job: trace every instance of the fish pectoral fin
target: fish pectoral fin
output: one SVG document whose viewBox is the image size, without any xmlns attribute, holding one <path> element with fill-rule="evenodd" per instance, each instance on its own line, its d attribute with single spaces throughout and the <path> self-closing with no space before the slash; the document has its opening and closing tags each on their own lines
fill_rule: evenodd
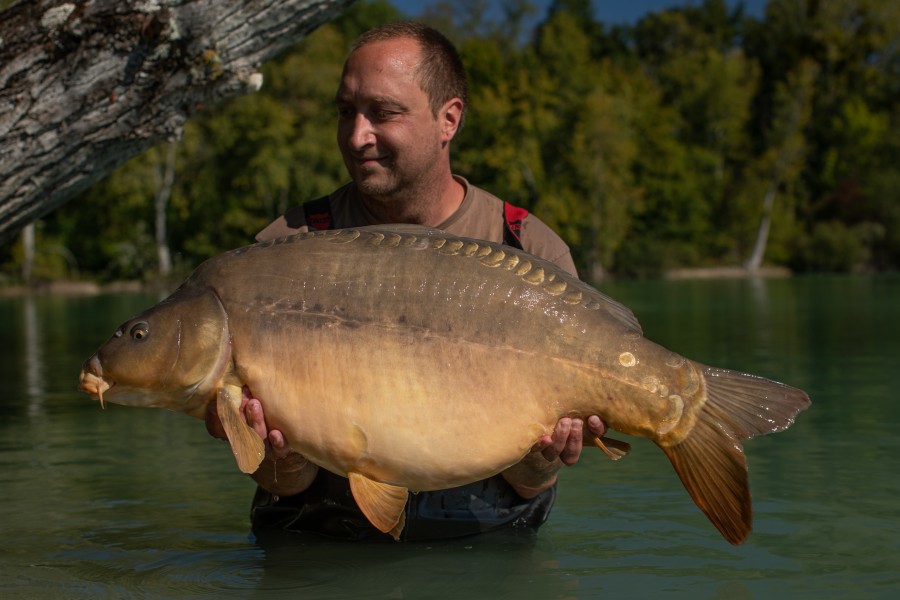
<svg viewBox="0 0 900 600">
<path fill-rule="evenodd" d="M 405 523 L 405 507 L 408 497 L 408 488 L 378 482 L 356 472 L 349 472 L 348 477 L 352 493 L 355 500 L 361 511 L 374 526 L 384 533 L 390 533 L 397 541 Z"/>
<path fill-rule="evenodd" d="M 604 436 L 600 437 L 594 434 L 590 435 L 592 442 L 612 460 L 616 461 L 623 457 L 630 452 L 631 448 L 629 443 Z"/>
<path fill-rule="evenodd" d="M 243 473 L 252 474 L 257 470 L 265 455 L 265 449 L 264 442 L 254 430 L 246 421 L 240 411 L 242 396 L 241 387 L 234 385 L 224 385 L 217 391 L 217 412 L 224 429 L 239 468 Z"/>
</svg>

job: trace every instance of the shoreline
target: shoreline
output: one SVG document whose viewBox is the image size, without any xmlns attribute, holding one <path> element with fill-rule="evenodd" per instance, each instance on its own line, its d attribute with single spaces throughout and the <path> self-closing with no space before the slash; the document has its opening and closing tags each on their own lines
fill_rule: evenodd
<svg viewBox="0 0 900 600">
<path fill-rule="evenodd" d="M 86 295 L 97 295 L 107 293 L 129 293 L 174 291 L 180 282 L 172 282 L 168 284 L 161 282 L 119 281 L 104 284 L 88 281 L 60 280 L 58 281 L 45 281 L 30 285 L 19 284 L 6 286 L 0 284 L 0 297 L 10 297 L 28 295 L 67 295 L 71 296 Z M 672 269 L 663 273 L 659 278 L 665 280 L 711 279 L 787 278 L 793 276 L 792 272 L 784 267 L 763 267 L 753 274 L 741 267 L 709 267 L 705 268 L 694 268 Z M 608 281 L 615 281 L 611 277 Z"/>
<path fill-rule="evenodd" d="M 786 267 L 777 267 L 773 266 L 761 267 L 756 272 L 751 272 L 742 267 L 734 266 L 732 267 L 719 267 L 671 269 L 664 272 L 660 278 L 667 280 L 698 279 L 723 279 L 752 278 L 785 278 L 793 276 L 793 272 Z"/>
<path fill-rule="evenodd" d="M 20 284 L 7 286 L 0 286 L 0 297 L 12 297 L 28 295 L 55 295 L 78 296 L 90 296 L 108 293 L 132 293 L 162 291 L 170 288 L 174 290 L 178 283 L 174 283 L 170 286 L 160 283 L 146 283 L 138 281 L 121 281 L 104 284 L 86 281 L 60 280 L 58 281 L 50 281 L 29 285 Z"/>
</svg>

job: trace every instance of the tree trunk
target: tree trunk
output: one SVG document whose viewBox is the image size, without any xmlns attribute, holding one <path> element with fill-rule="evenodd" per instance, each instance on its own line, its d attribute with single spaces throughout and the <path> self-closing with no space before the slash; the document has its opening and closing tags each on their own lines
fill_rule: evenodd
<svg viewBox="0 0 900 600">
<path fill-rule="evenodd" d="M 777 180 L 773 180 L 770 185 L 765 195 L 763 203 L 763 212 L 757 234 L 757 237 L 751 255 L 745 263 L 744 268 L 749 272 L 754 273 L 758 272 L 761 267 L 767 245 L 769 232 L 771 227 L 771 215 L 778 184 Z"/>
<path fill-rule="evenodd" d="M 157 190 L 154 200 L 155 216 L 155 237 L 157 250 L 159 274 L 163 277 L 170 275 L 172 268 L 171 254 L 168 243 L 166 222 L 167 210 L 175 179 L 175 173 L 176 143 L 170 142 L 167 146 L 163 163 L 155 165 L 156 184 Z"/>
<path fill-rule="evenodd" d="M 798 67 L 797 71 L 789 76 L 787 85 L 778 95 L 783 96 L 784 105 L 778 108 L 773 127 L 777 145 L 769 151 L 772 172 L 768 187 L 763 199 L 762 214 L 755 244 L 750 256 L 744 264 L 745 269 L 752 274 L 758 272 L 762 264 L 765 254 L 772 222 L 772 214 L 775 200 L 779 187 L 792 177 L 798 177 L 806 151 L 806 144 L 803 131 L 810 118 L 814 81 L 820 67 L 811 62 L 804 62 Z"/>
<path fill-rule="evenodd" d="M 48 0 L 22 0 L 0 14 L 0 244 L 10 240 L 22 227 L 75 196 L 127 159 L 164 140 L 178 140 L 189 115 L 218 100 L 258 90 L 263 83 L 258 65 L 299 40 L 351 4 L 353 0 Z"/>
</svg>

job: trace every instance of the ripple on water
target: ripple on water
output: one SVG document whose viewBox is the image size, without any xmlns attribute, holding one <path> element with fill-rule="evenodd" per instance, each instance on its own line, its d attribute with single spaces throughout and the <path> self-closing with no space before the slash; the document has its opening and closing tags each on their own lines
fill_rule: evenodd
<svg viewBox="0 0 900 600">
<path fill-rule="evenodd" d="M 59 581 L 61 594 L 71 598 L 73 591 L 84 592 L 85 597 L 193 597 L 214 598 L 255 589 L 261 576 L 261 550 L 247 543 L 233 547 L 214 547 L 186 549 L 164 549 L 154 548 L 132 549 L 105 547 L 70 549 L 51 557 L 51 561 L 35 573 L 34 582 L 44 586 L 50 581 Z M 27 580 L 17 584 L 17 592 L 29 588 Z"/>
</svg>

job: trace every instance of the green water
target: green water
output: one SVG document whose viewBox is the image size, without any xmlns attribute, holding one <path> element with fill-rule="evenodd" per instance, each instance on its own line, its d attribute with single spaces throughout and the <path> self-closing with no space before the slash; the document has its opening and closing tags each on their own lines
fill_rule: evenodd
<svg viewBox="0 0 900 600">
<path fill-rule="evenodd" d="M 900 592 L 900 401 L 900 277 L 831 277 L 775 280 L 649 282 L 608 284 L 602 289 L 633 308 L 649 338 L 696 360 L 765 375 L 807 389 L 814 403 L 789 431 L 747 442 L 755 516 L 754 531 L 743 546 L 728 546 L 692 503 L 663 455 L 650 443 L 635 439 L 632 454 L 614 465 L 593 451 L 563 475 L 556 509 L 537 536 L 491 535 L 435 544 L 358 544 L 288 540 L 262 545 L 249 536 L 247 510 L 253 485 L 234 468 L 226 445 L 209 437 L 200 421 L 163 411 L 110 406 L 105 412 L 75 389 L 79 365 L 126 317 L 158 300 L 150 295 L 0 298 L 0 415 L 0 595 L 4 598 L 611 598 L 896 598 Z"/>
</svg>

